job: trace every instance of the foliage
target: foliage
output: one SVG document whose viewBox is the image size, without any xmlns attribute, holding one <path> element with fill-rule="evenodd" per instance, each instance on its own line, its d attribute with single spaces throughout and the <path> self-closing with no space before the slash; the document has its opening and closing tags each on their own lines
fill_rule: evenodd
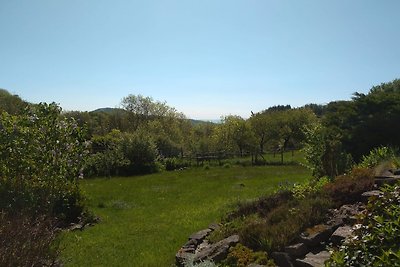
<svg viewBox="0 0 400 267">
<path fill-rule="evenodd" d="M 357 162 L 372 149 L 379 146 L 400 147 L 400 142 L 397 134 L 400 129 L 398 122 L 400 119 L 400 80 L 396 79 L 397 80 L 372 87 L 368 94 L 355 93 L 352 101 L 340 101 L 332 102 L 327 105 L 326 112 L 323 121 L 324 126 L 339 134 L 344 151 L 351 153 L 353 157 Z"/>
<path fill-rule="evenodd" d="M 326 265 L 331 266 L 400 266 L 400 234 L 400 185 L 382 187 L 383 195 L 371 198 L 367 206 L 366 212 L 361 215 L 360 220 L 361 223 L 357 225 L 353 238 L 348 240 L 340 247 L 339 251 L 334 252 L 330 260 Z"/>
<path fill-rule="evenodd" d="M 238 209 L 227 216 L 222 227 L 212 233 L 211 238 L 215 241 L 233 234 L 239 234 L 242 243 L 248 247 L 255 250 L 261 250 L 270 252 L 280 250 L 286 245 L 293 241 L 305 228 L 319 223 L 324 220 L 328 210 L 333 204 L 329 195 L 323 193 L 324 186 L 328 181 L 327 177 L 318 181 L 309 182 L 301 186 L 296 184 L 288 185 L 271 195 L 257 200 L 240 205 Z"/>
<path fill-rule="evenodd" d="M 247 267 L 249 264 L 253 263 L 265 266 L 270 266 L 268 267 L 276 266 L 273 262 L 273 261 L 268 259 L 267 254 L 264 252 L 255 252 L 241 244 L 237 244 L 235 247 L 231 247 L 228 254 L 227 258 L 223 261 L 222 266 L 226 266 Z"/>
<path fill-rule="evenodd" d="M 307 164 L 306 166 L 311 169 L 315 178 L 318 178 L 326 175 L 330 177 L 334 177 L 347 171 L 352 167 L 352 160 L 351 155 L 347 153 L 343 150 L 339 135 L 326 128 L 319 123 L 314 123 L 305 127 L 304 130 L 305 137 L 303 150 Z"/>
<path fill-rule="evenodd" d="M 122 174 L 127 175 L 157 172 L 162 167 L 157 163 L 158 155 L 158 151 L 153 139 L 143 131 L 139 131 L 132 134 L 126 133 L 123 134 L 121 144 L 123 153 L 126 159 L 129 160 L 130 164 L 121 168 Z"/>
<path fill-rule="evenodd" d="M 239 235 L 243 243 L 250 248 L 257 250 L 264 250 L 270 252 L 280 250 L 286 245 L 293 241 L 304 229 L 315 224 L 319 223 L 324 220 L 328 210 L 332 205 L 330 199 L 323 196 L 315 196 L 315 197 L 289 201 L 280 205 L 273 209 L 263 218 L 247 221 L 241 228 L 237 229 Z"/>
<path fill-rule="evenodd" d="M 7 90 L 1 89 L 0 90 L 0 113 L 5 111 L 6 112 L 14 115 L 19 114 L 27 107 L 28 103 L 22 100 L 18 95 L 14 95 L 10 94 Z"/>
<path fill-rule="evenodd" d="M 321 191 L 325 185 L 327 185 L 330 181 L 331 180 L 327 177 L 321 177 L 320 179 L 316 180 L 308 181 L 303 183 L 295 184 L 294 185 L 290 191 L 291 191 L 294 198 L 299 199 L 304 199 L 306 198 L 314 195 Z"/>
<path fill-rule="evenodd" d="M 11 216 L 4 213 L 0 213 L 0 266 L 53 266 L 57 265 L 57 259 L 60 252 L 59 243 L 57 240 L 54 220 L 42 215 L 38 217 L 31 217 L 21 213 L 11 215 Z"/>
<path fill-rule="evenodd" d="M 372 168 L 376 167 L 381 163 L 385 161 L 396 161 L 396 153 L 395 149 L 388 147 L 383 146 L 381 147 L 375 148 L 370 151 L 368 155 L 364 155 L 359 165 L 357 166 L 364 168 Z"/>
<path fill-rule="evenodd" d="M 165 165 L 165 169 L 168 171 L 183 169 L 191 166 L 191 162 L 186 159 L 176 158 L 166 158 L 163 162 Z"/>
<path fill-rule="evenodd" d="M 129 165 L 130 161 L 126 158 L 123 152 L 121 142 L 122 144 L 122 135 L 119 130 L 114 130 L 109 133 L 103 136 L 94 136 L 91 140 L 91 146 L 92 152 L 86 164 L 85 169 L 86 173 L 90 176 L 96 175 L 97 176 L 105 176 L 109 177 L 113 174 L 118 175 L 118 172 L 121 167 Z"/>
<path fill-rule="evenodd" d="M 336 203 L 343 204 L 353 203 L 361 200 L 360 198 L 362 193 L 373 189 L 374 181 L 374 176 L 372 170 L 367 168 L 354 168 L 349 174 L 336 177 L 335 178 L 332 183 L 327 184 L 324 189 L 327 193 Z"/>
<path fill-rule="evenodd" d="M 56 216 L 62 217 L 67 221 L 72 221 L 78 218 L 69 216 L 83 212 L 82 198 L 78 185 L 78 181 L 85 158 L 86 152 L 86 145 L 83 132 L 72 119 L 61 119 L 59 115 L 61 110 L 57 105 L 53 104 L 41 104 L 28 108 L 20 115 L 13 116 L 3 112 L 0 121 L 0 200 L 0 209 L 12 213 L 22 210 L 27 210 L 34 212 L 52 213 Z"/>
</svg>

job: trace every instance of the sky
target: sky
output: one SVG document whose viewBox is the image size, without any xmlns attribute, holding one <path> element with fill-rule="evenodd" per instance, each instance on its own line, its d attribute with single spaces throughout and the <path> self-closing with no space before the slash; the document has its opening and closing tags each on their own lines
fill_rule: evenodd
<svg viewBox="0 0 400 267">
<path fill-rule="evenodd" d="M 0 0 L 0 87 L 31 102 L 57 102 L 65 110 L 77 110 L 88 111 L 104 107 L 119 107 L 122 98 L 131 94 L 149 96 L 158 101 L 166 101 L 168 105 L 194 119 L 217 119 L 221 116 L 231 114 L 249 118 L 250 113 L 260 111 L 272 106 L 289 104 L 296 107 L 309 103 L 323 104 L 336 100 L 349 100 L 354 92 L 367 93 L 372 86 L 400 78 L 400 1 L 396 0 L 216 0 L 125 0 Z"/>
</svg>

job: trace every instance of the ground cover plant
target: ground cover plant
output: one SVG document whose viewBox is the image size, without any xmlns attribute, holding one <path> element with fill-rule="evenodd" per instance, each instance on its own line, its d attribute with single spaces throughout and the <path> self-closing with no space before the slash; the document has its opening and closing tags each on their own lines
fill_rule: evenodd
<svg viewBox="0 0 400 267">
<path fill-rule="evenodd" d="M 81 185 L 87 196 L 90 209 L 101 218 L 101 222 L 94 227 L 88 228 L 81 232 L 70 232 L 65 234 L 62 244 L 63 250 L 62 259 L 66 266 L 169 266 L 174 263 L 174 255 L 185 242 L 190 234 L 206 227 L 212 222 L 218 221 L 227 210 L 231 210 L 239 200 L 254 199 L 264 194 L 272 193 L 278 184 L 286 181 L 301 182 L 310 179 L 310 171 L 300 166 L 264 166 L 252 167 L 232 166 L 228 168 L 211 166 L 207 169 L 201 167 L 179 171 L 165 172 L 144 176 L 104 179 L 91 179 L 82 181 Z"/>
</svg>

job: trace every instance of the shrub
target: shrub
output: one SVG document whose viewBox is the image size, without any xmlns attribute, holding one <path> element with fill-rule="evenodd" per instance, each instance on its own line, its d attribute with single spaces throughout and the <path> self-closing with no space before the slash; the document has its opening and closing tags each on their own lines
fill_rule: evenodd
<svg viewBox="0 0 400 267">
<path fill-rule="evenodd" d="M 185 168 L 190 167 L 190 161 L 186 160 L 187 159 L 173 158 L 167 158 L 164 160 L 165 168 L 168 171 L 170 171 Z"/>
<path fill-rule="evenodd" d="M 340 136 L 335 132 L 326 128 L 319 123 L 314 123 L 304 129 L 305 140 L 303 144 L 304 145 L 303 150 L 305 154 L 305 158 L 307 163 L 306 167 L 312 170 L 312 174 L 316 178 L 324 176 L 334 177 L 347 171 L 353 166 L 353 160 L 350 154 L 346 153 L 343 148 L 340 140 Z"/>
<path fill-rule="evenodd" d="M 117 130 L 114 130 L 104 136 L 96 136 L 92 137 L 91 142 L 91 147 L 92 153 L 89 158 L 85 166 L 85 173 L 91 176 L 105 176 L 109 177 L 112 175 L 118 175 L 120 168 L 126 166 L 130 164 L 130 162 L 125 156 L 122 149 L 122 136 L 121 132 Z"/>
<path fill-rule="evenodd" d="M 369 154 L 363 156 L 361 162 L 358 166 L 362 168 L 372 168 L 377 167 L 380 163 L 390 161 L 396 163 L 397 163 L 396 154 L 396 150 L 392 148 L 383 146 L 371 150 Z M 399 167 L 397 166 L 392 166 L 395 167 Z"/>
<path fill-rule="evenodd" d="M 65 215 L 71 219 L 74 204 L 80 205 L 82 197 L 78 185 L 78 179 L 86 157 L 86 144 L 83 130 L 79 128 L 73 119 L 60 119 L 61 108 L 54 104 L 40 104 L 27 108 L 21 115 L 13 116 L 3 112 L 0 119 L 0 210 L 9 213 L 17 213 L 22 210 L 33 213 L 50 213 L 55 216 L 63 217 Z M 68 205 L 63 204 L 66 197 Z M 82 208 L 77 206 L 77 210 Z"/>
<path fill-rule="evenodd" d="M 57 265 L 57 259 L 60 252 L 59 243 L 56 238 L 56 234 L 55 221 L 45 216 L 31 217 L 25 214 L 19 213 L 11 216 L 4 213 L 0 213 L 0 266 L 53 266 Z"/>
<path fill-rule="evenodd" d="M 361 200 L 361 194 L 366 191 L 372 190 L 374 185 L 374 177 L 373 173 L 371 169 L 363 168 L 354 168 L 349 175 L 342 175 L 335 178 L 333 182 L 326 185 L 324 189 L 329 196 L 339 205 L 356 202 Z"/>
<path fill-rule="evenodd" d="M 273 262 L 272 260 L 268 260 L 267 253 L 263 252 L 255 252 L 241 244 L 238 244 L 234 247 L 230 248 L 229 253 L 227 257 L 223 262 L 222 265 L 224 266 L 228 266 L 245 267 L 252 263 L 254 263 L 266 266 L 273 267 L 271 266 L 276 266 Z"/>
<path fill-rule="evenodd" d="M 366 212 L 361 215 L 360 220 L 361 224 L 358 224 L 353 238 L 348 240 L 343 244 L 338 251 L 334 252 L 327 266 L 343 267 L 348 266 L 399 266 L 400 258 L 400 201 L 400 185 L 394 186 L 387 186 L 382 189 L 383 195 L 377 197 L 373 197 L 368 203 Z"/>
<path fill-rule="evenodd" d="M 121 144 L 123 153 L 126 159 L 129 160 L 130 164 L 121 168 L 121 172 L 126 175 L 147 173 L 158 172 L 160 167 L 157 163 L 158 158 L 159 154 L 158 153 L 157 148 L 151 136 L 142 131 L 138 131 L 134 133 L 123 133 Z"/>
</svg>

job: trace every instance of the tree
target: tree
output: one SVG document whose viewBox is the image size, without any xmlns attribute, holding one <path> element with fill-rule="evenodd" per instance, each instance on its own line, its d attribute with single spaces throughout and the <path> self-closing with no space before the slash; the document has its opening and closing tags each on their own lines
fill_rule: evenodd
<svg viewBox="0 0 400 267">
<path fill-rule="evenodd" d="M 183 119 L 186 117 L 181 113 L 180 113 L 174 108 L 168 106 L 165 102 L 155 101 L 150 97 L 145 97 L 141 95 L 132 95 L 132 94 L 122 99 L 121 105 L 124 109 L 130 113 L 130 121 L 132 125 L 132 129 L 135 130 L 139 128 L 143 124 L 145 124 L 150 121 L 156 119 L 162 120 L 167 119 Z"/>
<path fill-rule="evenodd" d="M 238 150 L 240 156 L 242 157 L 245 150 L 253 150 L 255 139 L 253 132 L 251 130 L 250 123 L 244 119 L 239 116 L 230 115 L 226 116 L 222 119 L 222 124 L 218 128 L 217 132 L 219 136 L 219 141 L 223 144 L 228 148 L 236 147 Z"/>
<path fill-rule="evenodd" d="M 73 119 L 65 119 L 60 116 L 61 108 L 54 103 L 50 104 L 42 103 L 25 109 L 21 115 L 14 116 L 4 112 L 0 115 L 0 209 L 9 212 L 18 212 L 22 210 L 28 210 L 34 213 L 49 213 L 68 222 L 76 221 L 83 211 L 82 198 L 77 182 L 87 155 L 87 145 L 84 132 Z"/>
</svg>

